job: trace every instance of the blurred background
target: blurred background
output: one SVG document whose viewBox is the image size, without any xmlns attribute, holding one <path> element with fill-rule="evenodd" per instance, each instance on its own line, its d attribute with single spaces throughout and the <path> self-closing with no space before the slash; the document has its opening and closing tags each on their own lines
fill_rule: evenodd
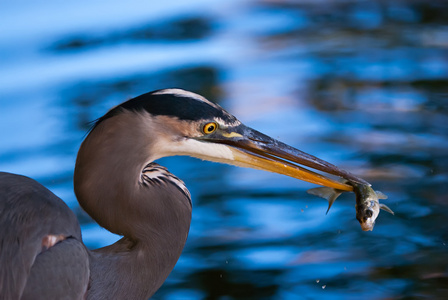
<svg viewBox="0 0 448 300">
<path fill-rule="evenodd" d="M 374 232 L 363 232 L 355 218 L 354 194 L 343 194 L 326 216 L 327 202 L 305 192 L 314 185 L 275 174 L 206 162 L 186 157 L 163 158 L 159 162 L 185 181 L 191 192 L 194 206 L 191 230 L 184 252 L 175 268 L 154 299 L 365 299 L 443 298 L 448 291 L 448 1 L 387 1 L 190 0 L 140 1 L 40 1 L 18 0 L 0 3 L 0 170 L 22 174 L 34 178 L 65 200 L 76 213 L 81 223 L 85 243 L 92 249 L 115 242 L 119 238 L 96 225 L 79 207 L 73 192 L 72 178 L 76 154 L 91 121 L 101 116 L 110 108 L 130 98 L 155 89 L 177 87 L 193 91 L 217 102 L 247 125 L 359 175 L 390 197 L 385 202 L 396 214 L 380 213 Z"/>
</svg>

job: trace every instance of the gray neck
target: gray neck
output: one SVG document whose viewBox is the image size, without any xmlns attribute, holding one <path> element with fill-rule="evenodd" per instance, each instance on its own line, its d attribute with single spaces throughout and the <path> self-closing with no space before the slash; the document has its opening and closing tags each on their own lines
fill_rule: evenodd
<svg viewBox="0 0 448 300">
<path fill-rule="evenodd" d="M 157 170 L 156 178 L 144 177 L 142 172 L 147 163 L 152 161 L 151 150 L 155 140 L 152 131 L 139 115 L 133 112 L 124 112 L 101 122 L 95 127 L 82 144 L 77 158 L 74 179 L 75 192 L 81 206 L 98 224 L 112 232 L 125 237 L 114 244 L 91 253 L 91 280 L 89 290 L 89 297 L 101 299 L 123 298 L 134 299 L 147 299 L 159 288 L 173 268 L 179 257 L 187 238 L 191 219 L 191 207 L 189 194 L 178 187 L 179 180 L 163 168 Z"/>
</svg>

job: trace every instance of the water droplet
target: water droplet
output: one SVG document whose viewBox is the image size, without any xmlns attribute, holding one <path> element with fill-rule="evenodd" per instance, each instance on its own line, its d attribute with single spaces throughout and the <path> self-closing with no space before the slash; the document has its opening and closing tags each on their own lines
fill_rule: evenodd
<svg viewBox="0 0 448 300">
<path fill-rule="evenodd" d="M 326 285 L 324 285 L 323 284 L 322 289 L 325 289 L 326 287 Z"/>
<path fill-rule="evenodd" d="M 308 205 L 306 205 L 305 208 L 308 208 Z"/>
<path fill-rule="evenodd" d="M 301 209 L 301 212 L 304 212 L 304 209 Z"/>
</svg>

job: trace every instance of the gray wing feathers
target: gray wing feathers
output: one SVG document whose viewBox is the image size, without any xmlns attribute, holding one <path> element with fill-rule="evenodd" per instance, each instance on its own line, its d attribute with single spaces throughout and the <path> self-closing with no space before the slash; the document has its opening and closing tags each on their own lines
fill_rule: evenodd
<svg viewBox="0 0 448 300">
<path fill-rule="evenodd" d="M 85 299 L 89 280 L 89 263 L 87 251 L 82 243 L 75 239 L 69 238 L 59 243 L 38 255 L 31 269 L 21 300 L 34 300 L 43 299 L 41 300 Z"/>
<path fill-rule="evenodd" d="M 63 248 L 63 244 L 77 246 L 72 254 L 88 261 L 87 254 L 80 250 L 78 245 L 71 240 L 76 240 L 83 248 L 80 229 L 76 217 L 66 204 L 47 189 L 32 179 L 22 176 L 0 172 L 0 299 L 19 299 L 27 286 L 32 286 L 34 280 L 40 276 L 30 276 L 30 274 L 37 274 L 37 269 L 46 267 L 48 271 L 52 265 L 48 265 L 49 256 L 53 253 L 59 253 L 59 260 L 54 261 L 63 264 L 62 257 L 57 250 Z M 63 241 L 48 249 L 43 246 L 43 239 L 49 235 L 63 236 Z M 44 264 L 40 260 L 44 258 L 48 262 Z M 34 299 L 38 298 L 35 293 Z"/>
</svg>

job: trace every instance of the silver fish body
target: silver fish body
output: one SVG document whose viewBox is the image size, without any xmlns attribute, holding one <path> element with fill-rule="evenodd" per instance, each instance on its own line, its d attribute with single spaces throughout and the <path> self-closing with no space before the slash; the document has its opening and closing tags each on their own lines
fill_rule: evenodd
<svg viewBox="0 0 448 300">
<path fill-rule="evenodd" d="M 394 214 L 390 208 L 383 204 L 379 203 L 379 199 L 387 199 L 387 196 L 378 191 L 374 191 L 369 184 L 355 184 L 351 183 L 354 188 L 353 192 L 356 194 L 356 202 L 355 206 L 356 212 L 356 217 L 364 231 L 372 231 L 375 224 L 375 221 L 379 214 L 380 208 L 392 214 Z M 306 191 L 310 194 L 318 196 L 327 199 L 329 203 L 327 214 L 334 202 L 344 191 L 326 187 L 319 187 Z"/>
</svg>

